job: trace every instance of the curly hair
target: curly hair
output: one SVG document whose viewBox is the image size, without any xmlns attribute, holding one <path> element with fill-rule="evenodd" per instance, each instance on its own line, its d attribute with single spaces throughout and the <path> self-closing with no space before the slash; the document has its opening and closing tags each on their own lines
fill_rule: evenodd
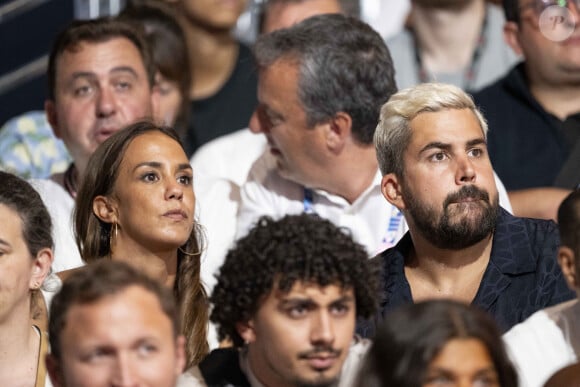
<svg viewBox="0 0 580 387">
<path fill-rule="evenodd" d="M 296 282 L 314 283 L 324 287 L 330 285 L 339 285 L 343 288 L 352 288 L 355 295 L 357 316 L 367 318 L 375 312 L 377 301 L 377 276 L 369 261 L 366 251 L 361 245 L 355 242 L 346 230 L 339 228 L 330 222 L 312 214 L 287 215 L 276 221 L 268 217 L 261 217 L 253 229 L 230 250 L 217 276 L 217 283 L 210 298 L 213 305 L 211 321 L 217 324 L 220 340 L 229 337 L 237 348 L 243 346 L 243 340 L 236 330 L 236 324 L 250 320 L 259 308 L 265 297 L 273 291 L 289 292 Z"/>
</svg>

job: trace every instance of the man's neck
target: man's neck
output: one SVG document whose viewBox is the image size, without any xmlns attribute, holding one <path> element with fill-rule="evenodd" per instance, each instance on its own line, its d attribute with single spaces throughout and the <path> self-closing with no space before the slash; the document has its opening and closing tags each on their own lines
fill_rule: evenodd
<svg viewBox="0 0 580 387">
<path fill-rule="evenodd" d="M 192 84 L 190 90 L 190 97 L 193 99 L 199 99 L 208 97 L 216 93 L 229 77 L 234 67 L 238 56 L 239 46 L 229 30 L 218 31 L 210 31 L 199 26 L 189 23 L 184 23 L 184 32 L 186 33 L 188 49 L 192 74 Z"/>
<path fill-rule="evenodd" d="M 343 153 L 334 165 L 334 171 L 328 174 L 330 180 L 325 187 L 320 187 L 328 192 L 342 197 L 352 204 L 371 186 L 376 176 L 378 169 L 378 164 L 376 158 L 375 151 L 373 146 L 355 146 L 357 147 Z"/>
<path fill-rule="evenodd" d="M 425 69 L 430 73 L 451 73 L 456 72 L 470 65 L 473 54 L 477 46 L 485 14 L 485 2 L 481 0 L 467 1 L 465 7 L 453 9 L 426 7 L 414 5 L 412 12 L 413 29 L 417 39 L 422 63 Z"/>
<path fill-rule="evenodd" d="M 536 82 L 534 83 L 530 83 L 530 92 L 543 108 L 563 121 L 570 115 L 580 112 L 580 84 L 574 85 L 551 85 L 547 83 L 542 83 Z"/>
<path fill-rule="evenodd" d="M 493 239 L 492 234 L 472 246 L 459 250 L 453 250 L 438 248 L 432 244 L 416 231 L 411 230 L 414 249 L 405 262 L 405 273 L 410 285 L 414 301 L 430 298 L 451 298 L 471 303 L 476 294 L 490 259 Z"/>
</svg>

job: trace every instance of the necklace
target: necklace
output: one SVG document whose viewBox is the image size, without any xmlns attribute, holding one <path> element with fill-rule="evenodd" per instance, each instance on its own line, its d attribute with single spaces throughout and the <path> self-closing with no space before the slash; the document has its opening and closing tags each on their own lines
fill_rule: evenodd
<svg viewBox="0 0 580 387">
<path fill-rule="evenodd" d="M 73 162 L 67 169 L 64 174 L 64 179 L 63 183 L 65 188 L 72 198 L 75 199 L 77 195 L 77 176 L 76 169 Z"/>
<path fill-rule="evenodd" d="M 486 9 L 479 37 L 476 43 L 476 46 L 469 64 L 463 73 L 461 85 L 459 85 L 463 90 L 467 91 L 472 90 L 477 72 L 478 71 L 482 52 L 486 44 L 486 33 L 488 22 L 487 10 Z M 420 49 L 417 37 L 412 28 L 410 31 L 412 36 L 415 61 L 419 82 L 424 83 L 434 81 L 433 77 L 429 74 L 422 61 Z"/>
</svg>

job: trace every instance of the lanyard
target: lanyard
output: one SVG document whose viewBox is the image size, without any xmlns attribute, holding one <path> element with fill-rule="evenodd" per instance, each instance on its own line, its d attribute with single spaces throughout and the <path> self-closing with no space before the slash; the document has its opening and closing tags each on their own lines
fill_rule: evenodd
<svg viewBox="0 0 580 387">
<path fill-rule="evenodd" d="M 465 70 L 463 74 L 462 85 L 459 85 L 462 89 L 467 91 L 473 88 L 476 75 L 483 50 L 486 44 L 486 34 L 488 23 L 488 19 L 487 10 L 486 10 L 479 38 L 478 39 L 470 63 Z M 420 83 L 424 83 L 434 81 L 433 77 L 429 75 L 422 62 L 419 44 L 416 36 L 412 29 L 410 30 L 414 45 L 413 43 L 415 61 Z"/>
<path fill-rule="evenodd" d="M 396 244 L 400 236 L 400 232 L 401 222 L 404 220 L 402 212 L 393 206 L 391 212 L 385 236 L 381 240 L 379 252 Z M 304 188 L 303 205 L 303 212 L 309 214 L 314 214 L 316 213 L 313 208 L 313 190 L 308 188 Z"/>
</svg>

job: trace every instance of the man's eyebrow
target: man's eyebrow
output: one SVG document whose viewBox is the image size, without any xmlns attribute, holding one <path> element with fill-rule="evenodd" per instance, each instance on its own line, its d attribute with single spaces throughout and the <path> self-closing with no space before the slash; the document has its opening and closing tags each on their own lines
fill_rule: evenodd
<svg viewBox="0 0 580 387">
<path fill-rule="evenodd" d="M 308 297 L 298 297 L 294 296 L 296 297 L 283 298 L 279 301 L 281 306 L 292 304 L 315 305 L 319 305 L 315 301 Z M 345 295 L 341 297 L 331 301 L 328 305 L 333 305 L 337 304 L 344 303 L 354 302 L 355 300 L 354 296 L 350 295 Z"/>
<path fill-rule="evenodd" d="M 87 78 L 92 81 L 97 79 L 98 77 L 96 73 L 89 71 L 76 71 L 78 72 L 73 72 L 71 77 L 73 82 L 74 81 L 80 78 Z M 117 73 L 127 73 L 136 78 L 138 78 L 138 74 L 132 67 L 128 66 L 119 66 L 112 69 L 108 72 L 114 74 Z"/>
<path fill-rule="evenodd" d="M 438 149 L 450 151 L 452 147 L 451 144 L 440 142 L 438 142 L 434 141 L 436 142 L 431 142 L 427 144 L 421 149 L 419 153 L 422 153 L 432 149 Z"/>
<path fill-rule="evenodd" d="M 96 79 L 97 77 L 97 75 L 95 73 L 86 71 L 80 71 L 76 72 L 73 72 L 71 77 L 72 79 L 72 81 L 74 81 L 80 78 L 89 78 L 92 80 Z"/>
<path fill-rule="evenodd" d="M 447 143 L 439 142 L 435 141 L 427 144 L 421 149 L 419 153 L 422 153 L 429 150 L 434 149 L 439 149 L 443 150 L 448 151 L 452 149 L 452 145 Z M 466 146 L 466 148 L 472 147 L 478 145 L 485 145 L 487 144 L 484 138 L 478 138 L 467 141 Z"/>
<path fill-rule="evenodd" d="M 137 78 L 138 78 L 138 75 L 136 71 L 133 67 L 129 66 L 117 66 L 119 67 L 115 67 L 109 71 L 111 73 L 126 72 Z"/>
<path fill-rule="evenodd" d="M 476 138 L 478 139 L 474 139 L 467 142 L 467 147 L 472 147 L 478 145 L 487 145 L 487 143 L 484 138 Z"/>
<path fill-rule="evenodd" d="M 354 296 L 350 295 L 345 295 L 333 301 L 328 305 L 333 306 L 340 305 L 344 304 L 355 303 L 355 299 Z"/>
</svg>

